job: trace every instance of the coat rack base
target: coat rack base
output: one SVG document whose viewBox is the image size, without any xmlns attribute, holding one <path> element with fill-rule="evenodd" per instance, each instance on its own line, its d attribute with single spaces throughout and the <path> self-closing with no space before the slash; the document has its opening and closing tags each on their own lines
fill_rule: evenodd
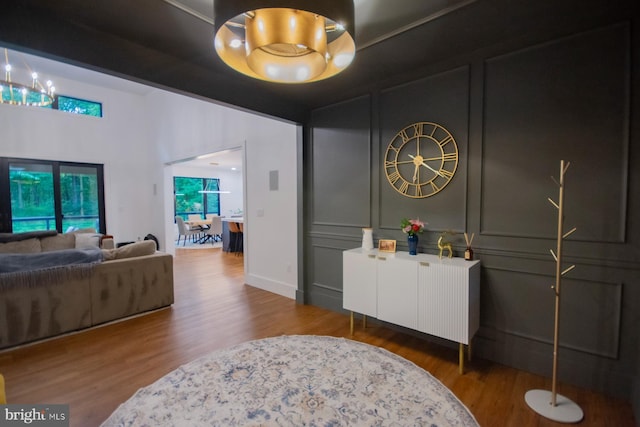
<svg viewBox="0 0 640 427">
<path fill-rule="evenodd" d="M 556 406 L 552 406 L 552 392 L 545 390 L 529 390 L 525 395 L 525 400 L 529 407 L 540 415 L 557 422 L 566 423 L 577 423 L 583 419 L 583 411 L 578 405 L 569 399 L 559 394 L 556 394 Z"/>
</svg>

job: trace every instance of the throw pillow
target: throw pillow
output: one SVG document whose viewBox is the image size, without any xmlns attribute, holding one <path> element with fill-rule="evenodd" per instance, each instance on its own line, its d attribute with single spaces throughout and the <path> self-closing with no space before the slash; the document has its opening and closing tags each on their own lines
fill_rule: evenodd
<svg viewBox="0 0 640 427">
<path fill-rule="evenodd" d="M 56 251 L 58 250 L 71 249 L 75 248 L 76 243 L 76 239 L 74 234 L 59 234 L 55 236 L 41 238 L 40 241 L 42 248 L 42 252 Z"/>
<path fill-rule="evenodd" d="M 116 259 L 122 259 L 155 254 L 156 250 L 156 245 L 154 241 L 148 240 L 146 241 L 139 241 L 114 249 L 103 249 L 103 259 L 106 261 Z"/>
<path fill-rule="evenodd" d="M 75 249 L 97 248 L 101 247 L 100 246 L 100 242 L 101 236 L 100 234 L 82 233 L 74 233 L 75 237 Z"/>
<path fill-rule="evenodd" d="M 0 376 L 0 404 L 4 405 L 5 404 L 7 403 L 6 399 L 5 388 L 5 383 L 4 378 L 1 373 Z"/>
<path fill-rule="evenodd" d="M 97 233 L 97 230 L 94 228 L 82 228 L 80 229 L 75 229 L 74 228 L 73 233 L 89 233 L 93 234 Z"/>
</svg>

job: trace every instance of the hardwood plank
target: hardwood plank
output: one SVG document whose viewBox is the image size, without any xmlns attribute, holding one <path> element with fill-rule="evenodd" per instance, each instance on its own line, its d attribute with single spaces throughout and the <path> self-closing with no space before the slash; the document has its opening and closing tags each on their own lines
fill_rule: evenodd
<svg viewBox="0 0 640 427">
<path fill-rule="evenodd" d="M 96 426 L 138 389 L 151 383 L 183 364 L 212 351 L 255 339 L 281 335 L 306 334 L 340 336 L 383 347 L 412 361 L 430 372 L 457 395 L 468 407 L 482 426 L 552 427 L 563 425 L 545 419 L 530 410 L 524 401 L 524 392 L 534 388 L 551 389 L 549 379 L 483 360 L 476 360 L 466 363 L 466 375 L 460 376 L 457 371 L 457 349 L 430 343 L 374 322 L 364 329 L 359 318 L 353 337 L 349 332 L 349 316 L 315 307 L 297 304 L 292 300 L 245 285 L 243 281 L 243 258 L 215 249 L 179 250 L 174 260 L 175 304 L 170 308 L 51 340 L 0 352 L 0 371 L 5 375 L 8 401 L 12 403 L 70 403 L 70 426 Z M 630 403 L 577 387 L 560 384 L 559 391 L 579 404 L 585 412 L 584 426 L 635 426 Z"/>
</svg>

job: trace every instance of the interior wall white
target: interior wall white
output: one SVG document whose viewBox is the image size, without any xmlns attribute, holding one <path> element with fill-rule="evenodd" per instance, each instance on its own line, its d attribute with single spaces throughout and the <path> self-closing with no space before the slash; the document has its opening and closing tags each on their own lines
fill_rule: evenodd
<svg viewBox="0 0 640 427">
<path fill-rule="evenodd" d="M 39 108 L 0 104 L 0 125 L 3 135 L 0 144 L 0 156 L 10 157 L 67 161 L 104 164 L 106 219 L 107 231 L 119 241 L 135 240 L 147 233 L 159 232 L 157 225 L 150 221 L 141 222 L 139 218 L 151 218 L 162 208 L 157 203 L 161 194 L 153 178 L 153 170 L 158 166 L 158 159 L 148 137 L 145 109 L 146 103 L 143 96 L 76 82 L 55 75 L 55 80 L 59 93 L 102 102 L 104 118 L 98 118 Z"/>
<path fill-rule="evenodd" d="M 245 275 L 245 283 L 289 297 L 294 299 L 298 284 L 297 245 L 297 189 L 296 178 L 297 132 L 296 125 L 233 109 L 197 99 L 189 98 L 163 91 L 154 91 L 147 96 L 150 115 L 157 117 L 171 117 L 171 120 L 154 120 L 150 132 L 150 137 L 165 163 L 169 163 L 240 146 L 244 147 L 245 163 L 243 167 L 244 179 Z M 269 174 L 270 170 L 279 170 L 281 186 L 278 191 L 269 191 Z M 173 216 L 173 206 L 165 202 L 165 216 L 168 222 Z M 175 173 L 176 165 L 172 165 L 165 174 L 165 184 L 169 173 Z"/>
<path fill-rule="evenodd" d="M 296 127 L 282 129 L 257 140 L 247 141 L 246 160 L 246 197 L 245 216 L 251 220 L 245 227 L 248 231 L 250 238 L 245 240 L 245 251 L 250 255 L 247 261 L 245 281 L 250 284 L 295 299 L 298 279 L 297 252 L 297 225 L 298 221 L 296 196 L 297 192 L 296 140 Z M 278 176 L 276 190 L 270 190 L 270 174 L 273 170 Z"/>
<path fill-rule="evenodd" d="M 0 146 L 0 156 L 96 163 L 104 164 L 107 232 L 115 236 L 116 241 L 136 240 L 151 232 L 162 241 L 172 240 L 173 213 L 171 175 L 174 169 L 166 164 L 203 154 L 244 146 L 245 154 L 243 204 L 245 223 L 245 281 L 249 284 L 294 298 L 297 287 L 297 199 L 295 158 L 297 150 L 296 125 L 200 100 L 156 89 L 127 92 L 54 76 L 59 93 L 102 102 L 104 118 L 96 118 L 37 108 L 0 105 L 0 128 L 4 131 Z M 267 191 L 269 170 L 279 170 L 281 187 L 277 192 Z"/>
</svg>

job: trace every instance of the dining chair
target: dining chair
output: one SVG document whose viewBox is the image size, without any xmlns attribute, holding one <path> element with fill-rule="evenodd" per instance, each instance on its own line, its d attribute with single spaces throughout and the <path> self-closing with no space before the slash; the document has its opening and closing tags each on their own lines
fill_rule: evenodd
<svg viewBox="0 0 640 427">
<path fill-rule="evenodd" d="M 197 235 L 202 231 L 200 230 L 195 230 L 188 227 L 186 225 L 183 218 L 180 216 L 176 216 L 175 218 L 178 229 L 178 240 L 177 244 L 179 245 L 182 236 L 184 236 L 183 247 L 186 243 L 187 237 L 191 236 L 192 238 Z"/>
<path fill-rule="evenodd" d="M 187 224 L 189 228 L 196 231 L 199 239 L 202 239 L 204 236 L 204 231 L 206 231 L 207 227 L 207 226 L 199 224 L 197 225 L 191 225 Z M 202 221 L 202 216 L 199 214 L 189 214 L 187 215 L 188 221 Z"/>
<path fill-rule="evenodd" d="M 243 240 L 242 233 L 240 229 L 240 225 L 235 222 L 228 222 L 229 229 L 230 235 L 230 239 L 229 251 L 234 252 L 238 255 L 243 252 L 242 244 Z"/>
<path fill-rule="evenodd" d="M 209 228 L 205 232 L 205 241 L 212 239 L 213 241 L 217 241 L 222 239 L 222 219 L 217 215 L 210 218 L 211 220 L 211 224 Z"/>
</svg>

